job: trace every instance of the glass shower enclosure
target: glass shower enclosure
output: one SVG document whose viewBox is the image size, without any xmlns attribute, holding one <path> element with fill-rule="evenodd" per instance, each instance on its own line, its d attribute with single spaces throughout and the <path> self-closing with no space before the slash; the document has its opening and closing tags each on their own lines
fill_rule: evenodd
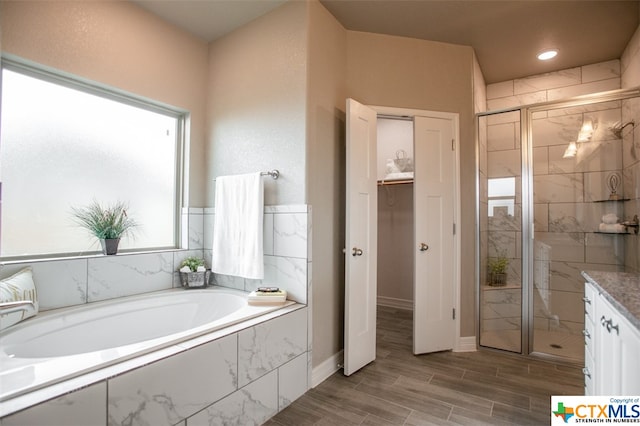
<svg viewBox="0 0 640 426">
<path fill-rule="evenodd" d="M 558 357 L 573 362 L 582 362 L 584 354 L 584 281 L 581 270 L 621 271 L 637 269 L 637 225 L 639 181 L 640 140 L 634 141 L 635 128 L 640 122 L 640 99 L 637 90 L 620 90 L 562 102 L 548 103 L 479 114 L 477 124 L 478 244 L 478 346 L 519 353 Z"/>
</svg>

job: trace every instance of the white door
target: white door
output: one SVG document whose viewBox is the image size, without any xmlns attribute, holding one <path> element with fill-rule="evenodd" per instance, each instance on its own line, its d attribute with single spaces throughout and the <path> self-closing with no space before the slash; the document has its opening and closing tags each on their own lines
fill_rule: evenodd
<svg viewBox="0 0 640 426">
<path fill-rule="evenodd" d="M 345 319 L 344 374 L 350 375 L 375 359 L 376 349 L 377 251 L 377 192 L 376 153 L 377 115 L 375 111 L 351 99 L 347 99 L 346 111 L 347 115 L 346 132 L 346 190 L 345 269 Z"/>
<path fill-rule="evenodd" d="M 452 349 L 455 341 L 454 298 L 454 214 L 455 179 L 454 124 L 452 119 L 415 116 L 414 126 L 414 147 L 415 153 L 414 198 L 415 254 L 414 289 L 413 354 L 418 354 Z"/>
</svg>

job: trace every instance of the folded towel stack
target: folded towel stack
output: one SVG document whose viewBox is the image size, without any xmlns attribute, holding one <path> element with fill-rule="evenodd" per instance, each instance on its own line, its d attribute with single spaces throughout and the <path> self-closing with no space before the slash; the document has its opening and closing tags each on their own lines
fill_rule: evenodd
<svg viewBox="0 0 640 426">
<path fill-rule="evenodd" d="M 257 290 L 250 293 L 248 297 L 248 301 L 249 305 L 277 305 L 282 304 L 286 302 L 287 292 L 278 288 L 270 287 L 272 288 L 260 288 Z"/>
<path fill-rule="evenodd" d="M 602 216 L 602 222 L 605 224 L 617 224 L 619 221 L 619 219 L 615 213 L 609 213 Z"/>
<path fill-rule="evenodd" d="M 605 223 L 601 223 L 599 226 L 599 232 L 606 233 L 626 233 L 626 226 L 622 224 L 618 223 L 609 224 Z"/>
</svg>

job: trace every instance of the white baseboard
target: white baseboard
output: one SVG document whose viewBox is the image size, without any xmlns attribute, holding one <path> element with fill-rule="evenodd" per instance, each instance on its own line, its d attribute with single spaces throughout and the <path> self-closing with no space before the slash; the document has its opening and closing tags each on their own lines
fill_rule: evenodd
<svg viewBox="0 0 640 426">
<path fill-rule="evenodd" d="M 333 355 L 319 365 L 312 369 L 311 388 L 313 388 L 320 384 L 334 373 L 340 369 L 343 364 L 343 349 L 337 353 Z"/>
<path fill-rule="evenodd" d="M 457 343 L 456 348 L 454 348 L 454 352 L 472 352 L 477 350 L 476 340 L 476 336 L 467 336 L 463 337 L 459 337 Z"/>
<path fill-rule="evenodd" d="M 408 310 L 413 310 L 413 300 L 400 299 L 388 297 L 381 296 L 377 296 L 377 304 L 383 306 L 401 309 Z"/>
</svg>

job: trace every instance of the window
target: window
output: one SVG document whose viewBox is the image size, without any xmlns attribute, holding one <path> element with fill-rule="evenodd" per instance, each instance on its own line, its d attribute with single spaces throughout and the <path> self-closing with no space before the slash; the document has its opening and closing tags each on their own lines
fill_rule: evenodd
<svg viewBox="0 0 640 426">
<path fill-rule="evenodd" d="M 76 224 L 71 214 L 72 207 L 81 207 L 95 201 L 105 205 L 120 201 L 129 205 L 128 213 L 139 223 L 133 238 L 123 238 L 120 249 L 143 249 L 176 247 L 181 190 L 182 132 L 184 117 L 181 113 L 112 91 L 3 59 L 0 140 L 0 180 L 1 184 L 0 257 L 40 256 L 65 253 L 78 254 L 99 251 L 99 244 L 87 231 Z"/>
<path fill-rule="evenodd" d="M 505 178 L 496 178 L 488 180 L 488 217 L 503 215 L 501 216 L 513 216 L 514 212 L 516 189 L 516 181 L 515 177 L 509 177 Z"/>
</svg>

